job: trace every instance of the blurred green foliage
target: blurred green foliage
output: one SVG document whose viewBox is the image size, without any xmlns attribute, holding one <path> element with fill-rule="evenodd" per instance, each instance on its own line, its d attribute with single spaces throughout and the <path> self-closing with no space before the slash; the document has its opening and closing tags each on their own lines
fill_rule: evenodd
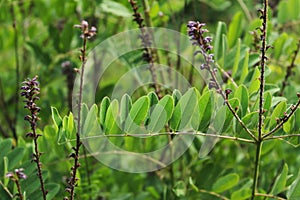
<svg viewBox="0 0 300 200">
<path fill-rule="evenodd" d="M 0 199 L 11 199 L 10 194 L 16 194 L 16 188 L 4 175 L 9 171 L 23 167 L 29 179 L 22 180 L 21 185 L 28 199 L 38 199 L 38 181 L 33 163 L 30 163 L 33 145 L 25 136 L 29 128 L 23 119 L 26 114 L 22 100 L 18 96 L 21 83 L 27 77 L 39 76 L 41 95 L 38 103 L 41 108 L 39 131 L 43 136 L 39 138 L 41 152 L 45 153 L 41 157 L 50 199 L 61 199 L 65 196 L 64 187 L 72 164 L 68 157 L 71 151 L 72 139 L 75 132 L 70 101 L 73 69 L 80 67 L 79 52 L 82 42 L 79 32 L 72 27 L 84 19 L 97 28 L 97 36 L 88 42 L 88 51 L 107 38 L 121 32 L 138 27 L 132 20 L 132 11 L 127 0 L 114 1 L 110 0 L 63 1 L 55 0 L 1 0 L 0 5 L 0 69 Z M 179 159 L 167 168 L 152 173 L 133 174 L 117 171 L 103 165 L 90 155 L 85 159 L 81 156 L 80 179 L 76 192 L 76 199 L 113 199 L 117 200 L 134 199 L 219 199 L 211 191 L 229 199 L 248 199 L 251 194 L 252 175 L 254 164 L 255 146 L 221 139 L 206 157 L 199 159 L 198 152 L 205 139 L 198 135 L 189 150 Z M 233 92 L 232 101 L 240 107 L 238 114 L 254 130 L 257 125 L 257 93 L 259 86 L 259 71 L 257 65 L 260 58 L 259 34 L 256 29 L 261 24 L 256 9 L 261 7 L 260 1 L 206 0 L 145 0 L 138 2 L 140 12 L 145 16 L 145 10 L 149 9 L 149 17 L 145 20 L 146 26 L 163 27 L 186 33 L 186 23 L 190 20 L 196 20 L 207 23 L 210 33 L 213 37 L 215 58 L 220 68 L 230 74 L 240 87 L 236 88 L 233 82 L 224 78 L 226 88 L 231 88 Z M 299 56 L 295 60 L 295 68 L 281 97 L 280 93 L 287 68 L 290 64 L 299 39 L 300 0 L 270 1 L 268 43 L 273 47 L 268 50 L 269 59 L 267 67 L 265 99 L 266 130 L 275 125 L 278 117 L 282 115 L 291 104 L 297 101 L 296 93 L 300 90 L 299 69 Z M 260 193 L 268 193 L 293 199 L 299 199 L 300 178 L 299 173 L 299 138 L 290 140 L 271 140 L 264 143 L 262 152 L 259 185 Z M 113 105 L 123 102 L 115 102 L 103 97 L 110 96 L 113 88 L 118 79 L 134 65 L 141 62 L 140 52 L 133 52 L 125 55 L 123 60 L 113 63 L 127 66 L 117 70 L 109 68 L 98 86 L 96 102 L 106 117 L 113 109 Z M 186 77 L 190 77 L 191 71 L 188 62 L 178 62 L 178 57 L 159 50 L 161 62 L 175 67 Z M 196 99 L 209 107 L 207 88 L 195 73 L 189 80 L 199 93 Z M 299 133 L 300 115 L 299 109 L 295 115 L 278 134 Z M 134 106 L 144 105 L 141 100 L 149 101 L 149 92 L 138 91 L 132 99 L 124 97 L 124 102 Z M 246 135 L 235 120 L 226 121 L 227 125 L 223 132 L 230 135 Z M 178 120 L 170 115 L 165 118 L 164 123 L 150 123 L 150 130 L 161 129 L 168 120 L 175 131 L 178 127 Z M 175 113 L 175 102 L 180 100 L 166 95 L 166 102 L 159 101 L 164 106 Z M 147 117 L 156 118 L 150 115 L 140 106 L 140 114 L 134 119 L 141 123 Z M 202 119 L 196 128 L 205 132 L 207 125 Z M 124 121 L 126 128 L 131 129 L 131 122 Z M 193 53 L 194 49 L 191 45 L 186 51 Z M 130 111 L 125 109 L 124 112 L 134 116 Z M 273 199 L 258 196 L 256 199 Z M 159 109 L 152 111 L 159 116 Z M 205 116 L 211 114 L 207 108 Z M 115 127 L 110 127 L 110 131 L 116 131 Z M 146 2 L 147 9 L 141 3 Z M 70 69 L 66 69 L 66 60 Z M 112 139 L 117 144 L 121 143 Z"/>
</svg>

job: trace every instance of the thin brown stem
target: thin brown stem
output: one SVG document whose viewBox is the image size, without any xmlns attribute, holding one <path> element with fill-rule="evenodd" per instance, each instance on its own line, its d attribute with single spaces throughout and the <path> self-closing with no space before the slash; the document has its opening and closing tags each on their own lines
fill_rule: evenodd
<svg viewBox="0 0 300 200">
<path fill-rule="evenodd" d="M 264 124 L 264 108 L 263 106 L 264 100 L 265 78 L 265 70 L 267 58 L 266 54 L 267 48 L 267 34 L 268 12 L 268 0 L 264 0 L 264 5 L 263 9 L 259 10 L 262 16 L 261 15 L 262 22 L 262 26 L 260 29 L 262 33 L 261 34 L 262 45 L 261 48 L 260 77 L 259 101 L 259 112 L 258 133 L 258 139 L 256 142 L 256 151 L 255 162 L 254 173 L 252 189 L 252 194 L 251 199 L 254 200 L 258 184 L 259 172 L 260 161 L 262 145 L 263 143 L 263 137 L 262 139 L 263 134 L 262 132 Z"/>
<path fill-rule="evenodd" d="M 264 135 L 263 134 L 262 139 L 265 139 L 274 133 L 281 128 L 284 124 L 285 123 L 290 119 L 290 116 L 291 118 L 299 107 L 300 105 L 300 97 L 296 105 L 295 105 L 291 107 L 291 112 L 286 116 L 285 116 L 282 118 L 280 123 L 276 125 L 277 126 L 270 131 Z"/>
<path fill-rule="evenodd" d="M 263 19 L 261 31 L 262 31 L 261 37 L 262 41 L 261 54 L 261 59 L 260 68 L 261 66 L 260 75 L 260 81 L 259 100 L 259 113 L 258 132 L 258 137 L 260 141 L 262 138 L 262 133 L 264 117 L 264 110 L 263 106 L 264 100 L 265 78 L 265 71 L 267 56 L 266 57 L 267 45 L 267 30 L 268 10 L 268 0 L 264 0 L 264 9 L 259 11 L 262 13 L 262 21 Z"/>
<path fill-rule="evenodd" d="M 44 182 L 42 174 L 42 164 L 40 160 L 40 156 L 41 154 L 38 149 L 38 144 L 37 140 L 39 136 L 36 134 L 36 130 L 32 128 L 34 140 L 34 147 L 35 153 L 34 158 L 37 165 L 37 172 L 38 170 L 37 174 L 39 178 L 40 183 L 40 187 L 42 192 L 43 199 L 46 200 L 47 191 L 46 190 L 44 184 Z"/>
<path fill-rule="evenodd" d="M 285 77 L 283 82 L 282 83 L 282 87 L 280 92 L 280 96 L 283 96 L 284 92 L 285 89 L 288 84 L 288 80 L 291 75 L 292 77 L 292 71 L 295 66 L 296 66 L 295 63 L 296 59 L 300 49 L 300 40 L 299 40 L 297 45 L 297 49 L 294 52 L 291 63 L 287 68 Z"/>
<path fill-rule="evenodd" d="M 224 93 L 217 79 L 215 71 L 210 67 L 208 67 L 208 70 L 211 76 L 212 80 L 216 85 L 215 86 L 217 92 L 221 95 L 225 102 L 225 103 L 233 115 L 241 125 L 244 129 L 254 140 L 255 141 L 257 141 L 257 138 L 255 136 L 248 128 L 240 118 L 237 114 L 236 112 L 229 102 L 227 97 Z M 209 63 L 208 58 L 205 58 L 206 62 L 207 65 L 210 66 L 210 61 Z M 206 55 L 203 56 L 206 57 Z"/>
<path fill-rule="evenodd" d="M 71 178 L 70 183 L 70 200 L 74 200 L 75 190 L 76 185 L 78 180 L 77 175 L 78 168 L 80 167 L 79 159 L 79 155 L 80 147 L 82 143 L 81 142 L 80 134 L 81 130 L 81 112 L 82 102 L 83 82 L 84 71 L 86 60 L 86 46 L 87 38 L 84 33 L 83 38 L 83 47 L 81 51 L 81 60 L 82 62 L 80 74 L 80 81 L 78 103 L 77 122 L 76 144 L 76 146 L 74 148 L 75 153 L 74 158 L 74 164 L 72 168 Z"/>
<path fill-rule="evenodd" d="M 38 148 L 38 139 L 41 135 L 36 132 L 37 128 L 37 124 L 39 119 L 38 116 L 40 109 L 36 104 L 35 101 L 39 100 L 39 98 L 38 94 L 40 94 L 40 90 L 38 80 L 37 82 L 38 77 L 36 75 L 34 78 L 30 79 L 29 78 L 25 81 L 23 82 L 23 86 L 21 87 L 22 93 L 21 91 L 21 96 L 23 96 L 27 99 L 23 102 L 27 102 L 24 108 L 26 108 L 30 111 L 30 115 L 26 115 L 24 119 L 30 123 L 31 131 L 32 132 L 27 133 L 25 137 L 29 137 L 33 138 L 34 146 L 34 150 L 33 157 L 32 161 L 36 163 L 37 169 L 37 175 L 39 179 L 40 183 L 40 187 L 42 194 L 43 199 L 46 200 L 47 191 L 46 191 L 42 174 L 42 164 L 40 160 L 41 153 Z"/>
<path fill-rule="evenodd" d="M 223 91 L 221 86 L 217 78 L 217 72 L 216 74 L 217 68 L 212 67 L 214 66 L 213 54 L 210 54 L 210 49 L 211 51 L 212 47 L 209 42 L 213 41 L 211 37 L 204 37 L 204 33 L 208 32 L 208 30 L 202 28 L 206 25 L 204 23 L 194 22 L 195 21 L 190 21 L 187 26 L 188 28 L 188 34 L 193 42 L 193 45 L 196 45 L 200 47 L 200 50 L 195 52 L 195 54 L 199 54 L 198 53 L 202 54 L 203 58 L 204 58 L 204 62 L 200 67 L 201 70 L 207 70 L 210 75 L 210 79 L 208 84 L 208 88 L 210 89 L 214 88 L 215 89 L 217 93 L 221 95 L 225 103 L 234 117 L 241 125 L 249 135 L 249 136 L 253 138 L 254 141 L 258 141 L 258 140 L 255 136 L 244 123 L 241 119 L 237 114 L 235 110 L 231 105 L 228 100 L 228 94 L 232 91 L 227 90 Z"/>
<path fill-rule="evenodd" d="M 16 180 L 14 181 L 17 187 L 19 199 L 22 200 L 24 199 L 21 188 L 20 184 L 18 179 L 14 179 Z"/>
<path fill-rule="evenodd" d="M 155 70 L 155 59 L 158 59 L 157 53 L 155 49 L 151 48 L 151 44 L 155 41 L 151 41 L 151 34 L 145 27 L 143 23 L 143 19 L 141 15 L 138 11 L 138 7 L 136 2 L 133 0 L 129 0 L 129 2 L 131 6 L 134 13 L 133 15 L 134 17 L 133 21 L 135 21 L 138 25 L 140 32 L 141 32 L 140 37 L 142 41 L 143 49 L 144 50 L 143 57 L 144 60 L 149 63 L 149 69 L 152 79 L 152 83 L 153 81 L 152 87 L 154 88 L 155 92 L 160 99 L 161 97 L 161 90 L 157 80 L 157 76 Z"/>
</svg>

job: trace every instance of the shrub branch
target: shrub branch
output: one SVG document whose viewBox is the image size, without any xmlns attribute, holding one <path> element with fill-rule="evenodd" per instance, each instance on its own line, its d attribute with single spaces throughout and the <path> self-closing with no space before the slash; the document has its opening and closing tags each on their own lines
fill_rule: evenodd
<svg viewBox="0 0 300 200">
<path fill-rule="evenodd" d="M 133 0 L 129 0 L 129 2 L 131 6 L 134 13 L 133 16 L 134 17 L 133 21 L 135 21 L 138 25 L 139 29 L 141 33 L 140 36 L 141 41 L 142 39 L 143 53 L 143 58 L 149 65 L 149 69 L 152 79 L 153 84 L 152 86 L 155 91 L 155 92 L 160 99 L 161 97 L 161 91 L 158 82 L 154 64 L 155 64 L 155 60 L 158 57 L 155 50 L 151 48 L 152 43 L 151 39 L 151 35 L 147 32 L 143 23 L 144 20 L 141 15 L 138 11 L 138 7 L 136 2 Z"/>
<path fill-rule="evenodd" d="M 264 135 L 263 134 L 262 139 L 265 139 L 272 135 L 274 133 L 281 128 L 284 124 L 285 123 L 290 119 L 290 116 L 291 118 L 299 107 L 300 105 L 300 96 L 296 105 L 292 105 L 290 109 L 291 109 L 291 112 L 287 115 L 286 115 L 282 118 L 281 119 L 280 123 L 277 124 L 275 128 L 274 128 L 270 131 Z"/>
<path fill-rule="evenodd" d="M 66 191 L 70 193 L 70 200 L 74 200 L 75 196 L 75 188 L 77 185 L 78 180 L 77 175 L 78 169 L 80 166 L 79 159 L 79 155 L 80 147 L 82 144 L 80 136 L 81 132 L 81 111 L 82 101 L 83 83 L 83 79 L 86 61 L 86 47 L 87 39 L 89 39 L 95 35 L 96 33 L 96 28 L 92 26 L 90 30 L 88 22 L 83 20 L 80 25 L 76 25 L 73 27 L 78 28 L 80 28 L 82 33 L 80 37 L 83 39 L 83 45 L 81 51 L 81 57 L 80 55 L 81 65 L 80 76 L 79 95 L 77 104 L 78 108 L 77 117 L 77 125 L 76 142 L 75 147 L 72 148 L 74 152 L 70 154 L 70 157 L 74 158 L 74 164 L 71 169 L 71 176 L 68 181 L 68 185 L 66 189 Z M 66 196 L 65 199 L 69 199 Z"/>
<path fill-rule="evenodd" d="M 204 33 L 208 32 L 208 30 L 203 28 L 206 24 L 197 22 L 193 21 L 190 21 L 187 26 L 188 28 L 188 34 L 193 42 L 193 45 L 199 46 L 200 50 L 195 52 L 195 55 L 200 54 L 198 53 L 202 54 L 205 63 L 200 66 L 201 71 L 202 70 L 207 70 L 209 73 L 211 77 L 208 86 L 210 89 L 214 88 L 218 94 L 220 94 L 224 100 L 226 105 L 237 120 L 245 130 L 252 138 L 255 142 L 257 139 L 240 118 L 237 114 L 235 110 L 231 105 L 228 100 L 228 96 L 231 92 L 232 91 L 228 89 L 224 92 L 221 87 L 220 84 L 217 79 L 216 75 L 216 71 L 217 69 L 212 67 L 210 63 L 214 63 L 213 56 L 214 55 L 209 53 L 209 52 L 213 47 L 209 43 L 213 41 L 211 37 L 204 37 Z"/>
<path fill-rule="evenodd" d="M 295 63 L 298 53 L 299 55 L 300 45 L 300 40 L 299 40 L 297 45 L 297 49 L 294 52 L 291 63 L 287 68 L 285 77 L 283 83 L 282 81 L 282 86 L 280 94 L 280 96 L 283 96 L 284 92 L 285 89 L 288 84 L 288 80 L 290 76 L 291 77 L 293 73 L 292 72 L 293 68 L 296 66 Z"/>
<path fill-rule="evenodd" d="M 263 131 L 264 121 L 264 101 L 265 79 L 265 71 L 266 63 L 267 59 L 266 52 L 269 47 L 267 45 L 267 34 L 268 12 L 268 0 L 264 0 L 264 4 L 263 9 L 260 9 L 259 11 L 261 15 L 262 23 L 262 27 L 258 28 L 261 32 L 261 34 L 260 38 L 262 42 L 261 43 L 261 49 L 260 74 L 260 78 L 259 99 L 259 111 L 258 132 L 258 140 L 256 143 L 256 151 L 255 162 L 254 173 L 252 189 L 252 194 L 251 199 L 254 200 L 256 191 L 257 189 L 259 174 L 259 169 L 261 153 L 262 146 L 263 140 L 262 135 L 263 137 L 262 129 Z"/>
<path fill-rule="evenodd" d="M 31 132 L 27 133 L 25 137 L 29 137 L 33 138 L 34 144 L 34 150 L 33 157 L 32 161 L 36 163 L 37 167 L 37 175 L 40 181 L 40 186 L 42 193 L 43 199 L 46 200 L 46 196 L 48 192 L 45 188 L 42 173 L 42 164 L 40 160 L 41 152 L 39 152 L 38 145 L 38 138 L 42 135 L 36 133 L 37 123 L 39 119 L 38 115 L 40 111 L 40 108 L 36 105 L 35 101 L 39 100 L 38 96 L 40 92 L 39 84 L 37 80 L 38 78 L 36 75 L 34 78 L 30 79 L 29 78 L 25 81 L 23 82 L 23 86 L 21 87 L 22 93 L 21 91 L 21 96 L 23 96 L 27 99 L 24 102 L 26 103 L 25 108 L 29 110 L 31 114 L 27 115 L 26 115 L 24 119 L 30 123 L 31 128 Z"/>
</svg>

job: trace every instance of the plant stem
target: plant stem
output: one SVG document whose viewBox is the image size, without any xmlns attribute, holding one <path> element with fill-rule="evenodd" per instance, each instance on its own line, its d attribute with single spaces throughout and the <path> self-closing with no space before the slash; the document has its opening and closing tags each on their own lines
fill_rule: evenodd
<svg viewBox="0 0 300 200">
<path fill-rule="evenodd" d="M 255 196 L 269 197 L 270 198 L 280 200 L 286 200 L 286 199 L 281 197 L 268 194 L 266 194 L 256 193 Z"/>
<path fill-rule="evenodd" d="M 264 140 L 268 140 L 279 139 L 289 138 L 294 137 L 300 137 L 300 134 L 289 134 L 291 135 L 286 135 L 272 136 L 264 138 Z"/>
<path fill-rule="evenodd" d="M 262 21 L 263 19 L 262 25 L 261 32 L 262 30 L 261 38 L 262 38 L 261 57 L 261 64 L 260 81 L 259 100 L 259 113 L 258 132 L 258 137 L 260 141 L 262 137 L 263 121 L 264 107 L 263 109 L 264 98 L 265 78 L 265 69 L 267 57 L 266 55 L 267 47 L 267 41 L 266 43 L 267 36 L 267 32 L 268 8 L 268 0 L 264 0 L 264 7 L 262 11 Z"/>
<path fill-rule="evenodd" d="M 290 113 L 282 119 L 280 123 L 276 125 L 277 126 L 270 131 L 264 135 L 263 134 L 262 139 L 264 139 L 271 135 L 281 128 L 285 122 L 286 123 L 290 118 L 290 116 L 291 118 L 299 107 L 300 105 L 300 99 L 299 97 L 297 104 L 292 108 Z"/>
<path fill-rule="evenodd" d="M 149 69 L 152 79 L 152 83 L 153 81 L 152 87 L 154 88 L 155 92 L 160 99 L 161 97 L 161 92 L 159 84 L 158 86 L 157 76 L 155 70 L 154 61 L 158 59 L 158 57 L 157 53 L 155 49 L 151 48 L 151 46 L 154 41 L 151 41 L 152 38 L 151 31 L 147 30 L 144 25 L 143 23 L 143 19 L 141 15 L 138 11 L 138 7 L 136 2 L 133 0 L 129 0 L 129 2 L 131 6 L 134 13 L 133 15 L 134 17 L 133 21 L 135 21 L 138 25 L 139 29 L 141 33 L 140 37 L 142 41 L 143 49 L 144 50 L 143 57 L 144 60 L 149 63 Z M 146 5 L 145 1 L 142 2 Z"/>
<path fill-rule="evenodd" d="M 292 77 L 292 70 L 295 66 L 295 62 L 300 49 L 300 40 L 299 40 L 297 45 L 297 49 L 294 52 L 291 63 L 287 68 L 285 77 L 283 82 L 282 83 L 282 87 L 280 92 L 280 96 L 283 96 L 284 92 L 285 89 L 288 84 L 288 80 L 291 75 Z"/>
<path fill-rule="evenodd" d="M 14 196 L 9 190 L 2 182 L 0 179 L 0 184 L 5 192 L 9 195 L 9 196 L 12 200 L 14 197 Z"/>
<path fill-rule="evenodd" d="M 216 88 L 217 92 L 221 95 L 225 102 L 225 103 L 233 115 L 241 125 L 244 129 L 254 140 L 254 141 L 258 141 L 257 139 L 240 118 L 237 114 L 236 112 L 229 102 L 220 85 L 218 81 L 215 73 L 211 67 L 209 67 L 208 70 L 210 74 L 213 81 L 214 82 L 216 83 Z M 207 65 L 210 66 L 210 62 L 207 61 L 206 55 L 204 55 L 205 60 Z"/>
<path fill-rule="evenodd" d="M 38 149 L 38 142 L 37 144 L 38 134 L 37 136 L 35 128 L 32 128 L 34 140 L 35 157 L 36 160 L 35 161 L 37 165 L 37 169 L 38 173 L 37 174 L 39 178 L 41 189 L 43 197 L 44 200 L 46 200 L 47 191 L 45 189 L 42 173 L 41 167 L 42 163 L 40 161 L 40 156 L 41 154 Z"/>
<path fill-rule="evenodd" d="M 19 199 L 22 200 L 24 199 L 23 196 L 21 189 L 20 183 L 19 183 L 18 179 L 14 179 L 16 180 L 14 181 L 16 184 L 18 192 Z"/>
<path fill-rule="evenodd" d="M 229 200 L 229 199 L 217 193 L 210 191 L 205 190 L 203 189 L 199 189 L 199 192 L 209 194 L 223 200 Z"/>
<path fill-rule="evenodd" d="M 82 55 L 81 60 L 82 62 L 80 74 L 80 80 L 79 93 L 78 104 L 77 123 L 76 143 L 76 145 L 74 149 L 75 153 L 74 158 L 74 164 L 72 168 L 72 172 L 71 174 L 72 176 L 70 182 L 71 182 L 70 187 L 71 185 L 70 192 L 70 200 L 74 200 L 75 186 L 76 186 L 77 178 L 77 172 L 80 165 L 79 162 L 79 152 L 81 144 L 80 134 L 81 128 L 81 111 L 82 101 L 83 81 L 84 71 L 86 60 L 86 46 L 87 38 L 84 34 L 83 39 L 83 47 L 81 51 Z"/>
<path fill-rule="evenodd" d="M 192 135 L 201 136 L 218 138 L 222 139 L 226 139 L 236 141 L 240 141 L 242 142 L 255 144 L 256 142 L 252 140 L 241 138 L 230 136 L 224 135 L 210 134 L 199 132 L 166 132 L 164 133 L 157 133 L 135 134 L 127 134 L 129 133 L 123 134 L 100 134 L 97 136 L 86 137 L 86 139 L 91 139 L 95 138 L 108 137 L 108 138 L 113 137 L 147 137 L 162 136 L 166 136 L 187 135 Z"/>
<path fill-rule="evenodd" d="M 256 144 L 256 146 L 257 144 L 256 149 L 255 164 L 254 173 L 252 189 L 252 195 L 251 200 L 254 200 L 257 187 L 258 183 L 259 171 L 259 167 L 261 152 L 262 145 L 262 141 L 258 141 Z"/>
<path fill-rule="evenodd" d="M 262 14 L 261 19 L 262 17 L 262 27 L 259 29 L 262 31 L 261 36 L 262 43 L 261 52 L 261 64 L 260 79 L 259 100 L 259 112 L 258 133 L 258 139 L 256 143 L 256 149 L 255 164 L 253 182 L 252 191 L 252 195 L 251 199 L 254 200 L 256 191 L 257 189 L 259 174 L 259 168 L 261 152 L 262 145 L 263 141 L 262 134 L 264 119 L 264 110 L 263 106 L 264 100 L 263 94 L 264 96 L 265 80 L 265 69 L 267 57 L 266 55 L 267 47 L 267 31 L 268 9 L 268 0 L 264 0 L 264 6 L 263 10 L 260 10 L 261 14 Z"/>
<path fill-rule="evenodd" d="M 37 107 L 35 101 L 39 99 L 38 95 L 40 90 L 38 81 L 37 80 L 37 76 L 33 77 L 35 78 L 29 79 L 28 77 L 27 81 L 23 81 L 23 86 L 21 87 L 22 93 L 21 91 L 21 96 L 23 96 L 27 99 L 23 102 L 26 102 L 26 105 L 23 107 L 26 108 L 30 111 L 30 115 L 26 115 L 24 119 L 30 123 L 31 130 L 32 132 L 26 134 L 26 137 L 31 137 L 33 138 L 34 146 L 34 150 L 33 157 L 32 161 L 36 163 L 37 167 L 37 175 L 40 182 L 40 187 L 42 194 L 44 200 L 46 200 L 47 191 L 45 189 L 44 182 L 42 174 L 42 164 L 40 160 L 41 152 L 39 152 L 38 145 L 38 139 L 41 135 L 36 133 L 37 127 L 37 123 L 39 119 L 38 116 L 40 109 L 41 108 Z"/>
</svg>

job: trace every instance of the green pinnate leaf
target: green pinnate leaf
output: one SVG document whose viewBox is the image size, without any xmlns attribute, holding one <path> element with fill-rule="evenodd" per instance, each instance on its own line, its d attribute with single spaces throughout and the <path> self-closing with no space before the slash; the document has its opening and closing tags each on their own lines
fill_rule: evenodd
<svg viewBox="0 0 300 200">
<path fill-rule="evenodd" d="M 232 77 L 235 77 L 237 72 L 238 72 L 239 65 L 241 57 L 241 40 L 238 40 L 238 42 L 235 48 L 236 48 L 236 53 L 234 59 L 234 63 L 232 69 Z"/>
<path fill-rule="evenodd" d="M 229 26 L 228 32 L 228 36 L 229 48 L 232 48 L 236 43 L 241 35 L 243 29 L 242 28 L 242 24 L 243 16 L 242 12 L 237 12 L 232 19 L 232 20 Z"/>
<path fill-rule="evenodd" d="M 239 180 L 239 175 L 235 173 L 231 173 L 219 178 L 215 183 L 214 183 L 212 188 L 214 192 L 220 193 L 230 189 L 234 187 L 234 186 L 238 184 Z"/>
<path fill-rule="evenodd" d="M 25 149 L 21 147 L 17 147 L 15 148 L 7 154 L 8 164 L 8 169 L 9 171 L 13 170 L 16 165 L 20 163 L 23 158 L 25 151 Z"/>
<path fill-rule="evenodd" d="M 159 99 L 155 92 L 151 92 L 147 95 L 149 98 L 150 107 L 158 103 Z"/>
<path fill-rule="evenodd" d="M 4 158 L 3 157 L 7 155 L 7 154 L 12 148 L 12 139 L 8 138 L 9 139 L 4 139 L 4 140 L 0 142 L 0 150 L 1 148 L 0 155 L 0 159 Z M 0 161 L 1 164 L 1 159 Z"/>
<path fill-rule="evenodd" d="M 50 200 L 55 198 L 58 193 L 60 189 L 60 185 L 55 183 L 47 183 L 49 184 L 45 184 L 45 187 L 48 192 L 47 195 L 47 200 Z"/>
<path fill-rule="evenodd" d="M 236 191 L 235 191 L 231 194 L 231 198 L 229 199 L 234 200 L 245 200 L 250 198 L 251 196 L 251 192 L 253 191 L 249 188 L 244 188 L 240 189 Z"/>
<path fill-rule="evenodd" d="M 256 112 L 251 112 L 246 115 L 241 119 L 246 126 L 250 129 L 255 129 L 257 127 L 258 119 L 258 113 Z M 237 122 L 236 125 L 236 133 L 239 135 L 246 132 L 240 123 Z"/>
<path fill-rule="evenodd" d="M 216 36 L 214 40 L 214 51 L 215 59 L 217 60 L 221 59 L 224 55 L 222 55 L 223 53 L 223 40 L 222 42 L 223 38 L 224 40 L 223 35 L 226 35 L 227 31 L 227 28 L 225 23 L 223 22 L 218 22 L 218 24 L 216 32 Z"/>
<path fill-rule="evenodd" d="M 137 131 L 135 130 L 139 130 L 139 128 L 142 122 L 146 119 L 149 109 L 150 104 L 150 100 L 148 96 L 145 96 L 141 97 L 133 104 L 128 116 L 125 122 L 125 132 L 128 133 L 133 133 Z"/>
<path fill-rule="evenodd" d="M 170 120 L 170 126 L 172 130 L 176 131 L 184 129 L 189 123 L 193 117 L 194 114 L 197 113 L 198 109 L 198 102 L 199 92 L 194 88 L 190 88 L 181 98 L 175 108 L 171 119 Z"/>
<path fill-rule="evenodd" d="M 100 106 L 99 117 L 100 125 L 102 125 L 103 126 L 105 121 L 107 110 L 110 104 L 110 100 L 109 97 L 104 97 L 101 102 Z"/>
<path fill-rule="evenodd" d="M 62 119 L 57 109 L 58 108 L 52 107 L 51 108 L 52 117 L 54 124 L 55 130 L 57 133 L 59 129 L 62 125 Z"/>
<path fill-rule="evenodd" d="M 185 183 L 182 181 L 178 181 L 175 185 L 173 189 L 173 191 L 176 195 L 178 197 L 182 197 L 186 195 L 187 189 Z"/>
<path fill-rule="evenodd" d="M 121 132 L 118 123 L 119 103 L 115 98 L 110 104 L 107 110 L 104 125 L 104 130 L 106 134 L 116 134 Z"/>
<path fill-rule="evenodd" d="M 269 129 L 271 129 L 275 127 L 277 123 L 277 120 L 284 116 L 284 112 L 286 111 L 286 101 L 283 101 L 281 102 L 277 105 L 273 111 L 271 116 L 270 119 L 269 125 Z"/>
<path fill-rule="evenodd" d="M 238 100 L 239 98 L 240 105 L 241 103 L 241 109 L 242 107 L 241 112 L 243 117 L 247 112 L 248 107 L 248 103 L 249 95 L 247 89 L 244 85 L 240 85 L 236 91 L 235 92 L 235 96 Z"/>
<path fill-rule="evenodd" d="M 285 189 L 288 176 L 288 165 L 286 164 L 285 163 L 281 171 L 276 178 L 276 179 L 272 188 L 271 193 L 271 194 L 276 195 L 280 193 Z"/>
<path fill-rule="evenodd" d="M 249 53 L 250 55 L 249 51 L 251 50 L 247 50 L 245 54 L 244 62 L 240 71 L 241 71 L 241 72 L 239 83 L 243 83 L 246 78 L 248 74 L 249 62 Z"/>
<path fill-rule="evenodd" d="M 182 96 L 181 92 L 179 90 L 175 89 L 172 94 L 172 96 L 174 100 L 174 105 L 176 106 Z"/>
<path fill-rule="evenodd" d="M 289 188 L 287 192 L 287 196 L 289 200 L 296 200 L 300 199 L 300 173 L 299 171 L 298 176 L 294 181 Z"/>
<path fill-rule="evenodd" d="M 260 86 L 260 80 L 259 82 L 260 72 L 258 68 L 255 68 L 254 72 L 252 76 L 252 79 L 251 79 L 249 87 L 248 86 L 249 90 L 248 88 L 249 95 L 253 95 L 252 94 L 257 92 Z"/>
<path fill-rule="evenodd" d="M 157 132 L 163 129 L 166 124 L 166 123 L 171 117 L 173 112 L 174 106 L 174 102 L 173 98 L 169 95 L 166 95 L 155 105 L 152 112 L 151 111 L 150 121 L 147 128 L 150 132 Z"/>
<path fill-rule="evenodd" d="M 204 93 L 199 99 L 198 106 L 199 109 L 198 114 L 193 115 L 192 124 L 192 125 L 194 129 L 200 131 L 205 132 L 205 131 L 210 123 L 211 118 L 213 111 L 214 100 L 213 99 L 213 92 L 211 91 Z"/>
<path fill-rule="evenodd" d="M 101 10 L 98 11 L 101 12 L 105 12 L 110 13 L 117 16 L 124 17 L 130 17 L 132 15 L 128 8 L 123 5 L 122 4 L 115 1 L 107 0 L 103 0 L 103 1 L 100 5 Z"/>
<path fill-rule="evenodd" d="M 226 132 L 231 126 L 231 122 L 232 122 L 234 116 L 232 112 L 231 112 L 227 106 L 226 105 L 227 110 L 226 108 L 226 116 L 222 131 L 222 132 Z M 232 108 L 235 109 L 236 114 L 239 110 L 237 109 L 240 107 L 238 107 L 240 103 L 238 99 L 237 98 L 233 98 L 228 101 Z M 219 114 L 222 115 L 222 113 Z"/>
<path fill-rule="evenodd" d="M 96 135 L 100 133 L 100 128 L 97 120 L 98 112 L 98 106 L 95 104 L 93 104 L 93 105 L 90 109 L 87 115 L 87 117 L 83 126 L 81 135 L 82 135 L 83 138 L 86 137 L 93 135 Z M 70 121 L 70 118 L 69 119 Z"/>
<path fill-rule="evenodd" d="M 120 122 L 122 126 L 122 128 L 124 124 L 126 119 L 128 116 L 132 106 L 132 102 L 131 97 L 127 94 L 126 94 L 122 97 L 121 101 L 120 110 Z"/>
</svg>

